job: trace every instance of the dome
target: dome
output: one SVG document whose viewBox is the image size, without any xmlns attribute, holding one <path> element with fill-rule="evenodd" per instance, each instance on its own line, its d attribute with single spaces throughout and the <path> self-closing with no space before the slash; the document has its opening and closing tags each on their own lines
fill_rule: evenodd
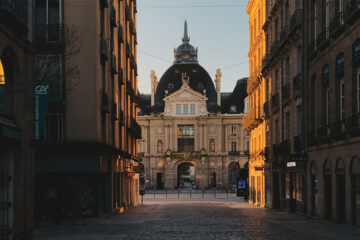
<svg viewBox="0 0 360 240">
<path fill-rule="evenodd" d="M 189 76 L 190 80 L 190 88 L 202 94 L 205 89 L 206 91 L 207 103 L 207 107 L 209 112 L 213 112 L 217 110 L 217 96 L 214 84 L 211 78 L 207 72 L 203 67 L 198 64 L 175 64 L 169 68 L 160 79 L 155 95 L 155 109 L 161 113 L 164 109 L 164 104 L 165 90 L 169 95 L 174 92 L 175 92 L 181 88 L 182 84 L 182 74 L 185 73 Z"/>
</svg>

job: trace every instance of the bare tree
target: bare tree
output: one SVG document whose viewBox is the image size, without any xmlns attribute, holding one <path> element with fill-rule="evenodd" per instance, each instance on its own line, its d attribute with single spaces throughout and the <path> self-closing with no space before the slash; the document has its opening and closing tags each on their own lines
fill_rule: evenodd
<svg viewBox="0 0 360 240">
<path fill-rule="evenodd" d="M 48 84 L 50 87 L 50 94 L 54 97 L 60 97 L 56 95 L 64 92 L 73 90 L 76 86 L 76 80 L 79 79 L 80 73 L 78 65 L 74 60 L 74 57 L 79 53 L 81 46 L 81 36 L 77 27 L 71 24 L 72 25 L 64 25 L 59 31 L 58 41 L 52 42 L 47 41 L 48 47 L 43 54 L 36 55 L 34 75 L 35 73 L 36 84 Z"/>
</svg>

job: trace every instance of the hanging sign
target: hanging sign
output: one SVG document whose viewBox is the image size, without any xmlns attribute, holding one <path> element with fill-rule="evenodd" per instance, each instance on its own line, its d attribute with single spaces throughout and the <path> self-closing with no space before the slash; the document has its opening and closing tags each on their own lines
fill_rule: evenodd
<svg viewBox="0 0 360 240">
<path fill-rule="evenodd" d="M 48 109 L 49 93 L 49 85 L 36 85 L 34 90 L 35 100 L 34 124 L 34 136 L 35 140 L 39 140 L 43 130 L 45 122 Z"/>
</svg>

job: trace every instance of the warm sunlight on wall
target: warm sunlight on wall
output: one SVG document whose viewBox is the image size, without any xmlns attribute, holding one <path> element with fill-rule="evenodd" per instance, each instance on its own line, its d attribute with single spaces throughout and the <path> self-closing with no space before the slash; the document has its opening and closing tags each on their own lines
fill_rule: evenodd
<svg viewBox="0 0 360 240">
<path fill-rule="evenodd" d="M 5 75 L 3 66 L 1 60 L 0 61 L 0 85 L 5 85 Z"/>
</svg>

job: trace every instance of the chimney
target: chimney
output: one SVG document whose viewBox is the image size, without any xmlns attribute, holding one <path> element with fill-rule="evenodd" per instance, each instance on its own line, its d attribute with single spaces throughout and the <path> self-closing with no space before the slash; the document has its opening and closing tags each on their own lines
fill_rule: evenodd
<svg viewBox="0 0 360 240">
<path fill-rule="evenodd" d="M 220 106 L 221 106 L 221 80 L 222 74 L 220 70 L 221 69 L 217 69 L 216 75 L 215 77 L 215 81 L 217 96 L 217 105 Z"/>
<path fill-rule="evenodd" d="M 155 104 L 155 95 L 158 84 L 158 80 L 154 70 L 152 70 L 150 75 L 151 83 L 151 106 L 154 106 Z"/>
</svg>

